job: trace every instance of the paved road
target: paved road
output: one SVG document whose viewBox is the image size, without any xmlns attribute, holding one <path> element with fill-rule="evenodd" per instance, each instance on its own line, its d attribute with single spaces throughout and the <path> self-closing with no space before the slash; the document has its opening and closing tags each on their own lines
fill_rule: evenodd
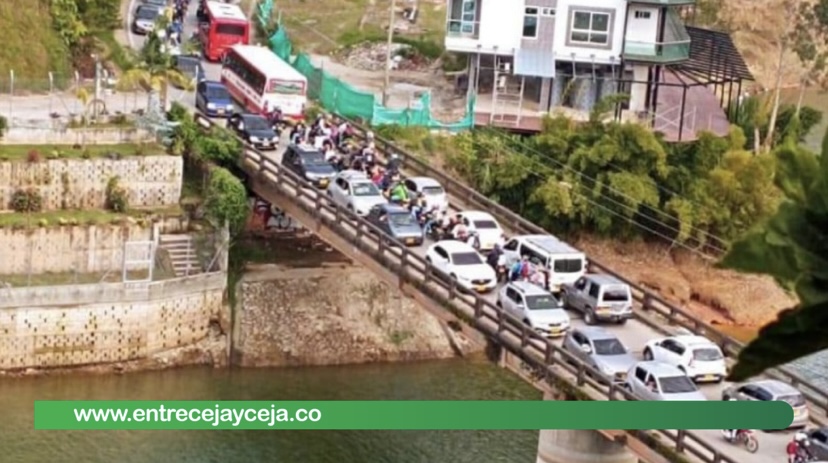
<svg viewBox="0 0 828 463">
<path fill-rule="evenodd" d="M 785 446 L 791 437 L 791 432 L 763 433 L 759 434 L 760 448 L 759 454 L 751 455 L 742 448 L 734 446 L 724 442 L 719 431 L 697 431 L 698 434 L 707 438 L 708 443 L 719 448 L 721 452 L 737 461 L 755 463 L 774 463 L 786 461 Z M 607 329 L 616 334 L 631 351 L 640 356 L 647 341 L 663 335 L 646 325 L 631 319 L 625 326 L 619 326 L 607 325 Z M 702 390 L 709 400 L 721 400 L 721 391 L 728 384 L 700 386 Z M 220 70 L 220 65 L 204 63 L 205 70 L 208 80 L 219 80 Z M 185 21 L 185 35 L 189 35 L 196 27 L 195 10 L 193 6 Z M 264 152 L 265 155 L 278 163 L 281 159 L 282 149 L 274 152 Z M 453 196 L 450 200 L 453 210 L 458 210 L 463 202 Z M 582 320 L 572 312 L 572 326 L 576 327 L 583 326 Z M 193 107 L 194 99 L 181 97 L 179 101 L 189 107 Z M 411 249 L 423 257 L 428 244 Z M 496 298 L 496 291 L 486 296 L 487 300 L 494 303 Z M 143 39 L 139 37 L 132 37 L 137 47 L 143 43 Z M 507 234 L 511 231 L 506 228 Z"/>
</svg>

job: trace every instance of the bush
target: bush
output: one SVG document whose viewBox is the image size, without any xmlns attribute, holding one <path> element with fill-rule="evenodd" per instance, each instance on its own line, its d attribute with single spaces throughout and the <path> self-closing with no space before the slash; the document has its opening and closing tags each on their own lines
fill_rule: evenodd
<svg viewBox="0 0 828 463">
<path fill-rule="evenodd" d="M 4 135 L 8 127 L 8 123 L 7 119 L 3 116 L 0 116 L 0 137 L 1 139 Z"/>
<path fill-rule="evenodd" d="M 39 212 L 42 208 L 42 198 L 38 191 L 32 188 L 24 190 L 18 190 L 13 194 L 11 202 L 11 207 L 15 212 L 24 213 Z"/>
<path fill-rule="evenodd" d="M 27 162 L 32 163 L 37 163 L 41 162 L 42 158 L 41 153 L 37 150 L 32 149 L 34 150 L 30 150 L 27 154 Z"/>
<path fill-rule="evenodd" d="M 128 208 L 128 198 L 126 190 L 119 185 L 120 177 L 114 176 L 108 181 L 105 192 L 105 197 L 106 207 L 114 212 L 121 213 L 125 212 Z"/>
<path fill-rule="evenodd" d="M 220 167 L 213 167 L 210 172 L 210 176 L 206 194 L 205 207 L 207 218 L 216 225 L 221 226 L 226 222 L 229 224 L 231 232 L 235 234 L 242 230 L 246 221 L 249 209 L 246 189 L 241 180 L 225 169 Z"/>
<path fill-rule="evenodd" d="M 394 37 L 393 42 L 410 46 L 419 55 L 430 60 L 435 60 L 441 57 L 444 53 L 444 49 L 442 45 L 434 41 L 427 39 L 412 39 L 404 37 Z"/>
<path fill-rule="evenodd" d="M 167 114 L 168 120 L 175 122 L 180 122 L 185 120 L 189 118 L 189 113 L 186 107 L 177 102 L 173 102 L 171 105 L 171 108 Z"/>
</svg>

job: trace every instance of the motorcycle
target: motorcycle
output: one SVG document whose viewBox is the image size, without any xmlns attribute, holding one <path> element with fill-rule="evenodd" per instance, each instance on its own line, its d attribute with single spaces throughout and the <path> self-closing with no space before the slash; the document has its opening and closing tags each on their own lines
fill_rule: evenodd
<svg viewBox="0 0 828 463">
<path fill-rule="evenodd" d="M 757 453 L 759 446 L 758 441 L 753 431 L 751 430 L 738 430 L 735 435 L 735 437 L 731 437 L 726 429 L 721 432 L 725 438 L 729 443 L 737 445 L 744 445 L 747 451 L 751 453 Z"/>
</svg>

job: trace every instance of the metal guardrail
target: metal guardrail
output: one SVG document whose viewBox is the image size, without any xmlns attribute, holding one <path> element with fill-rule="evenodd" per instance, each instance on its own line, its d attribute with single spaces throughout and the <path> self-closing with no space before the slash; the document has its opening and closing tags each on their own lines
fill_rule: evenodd
<svg viewBox="0 0 828 463">
<path fill-rule="evenodd" d="M 711 325 L 685 310 L 666 301 L 659 295 L 640 286 L 599 262 L 588 258 L 591 268 L 615 277 L 629 285 L 633 293 L 634 298 L 640 305 L 635 312 L 638 320 L 660 331 L 665 332 L 663 324 L 653 320 L 653 315 L 660 317 L 669 325 L 679 326 L 706 337 L 718 344 L 726 355 L 735 358 L 745 344 L 717 330 Z M 501 225 L 521 234 L 549 234 L 549 232 L 519 216 L 510 210 L 456 180 L 449 175 L 432 167 L 389 141 L 375 136 L 375 145 L 383 153 L 396 152 L 403 161 L 403 169 L 411 173 L 431 177 L 439 181 L 450 196 L 460 199 L 468 205 L 481 210 L 487 211 L 497 218 Z M 811 411 L 820 411 L 821 415 L 812 417 L 820 421 L 828 421 L 828 393 L 812 382 L 805 379 L 788 367 L 778 367 L 764 371 L 763 375 L 792 385 L 800 390 L 809 402 Z M 368 129 L 350 120 L 353 126 L 362 132 L 361 137 Z"/>
<path fill-rule="evenodd" d="M 304 224 L 318 233 L 327 228 L 353 247 L 345 252 L 365 254 L 394 274 L 401 286 L 411 287 L 467 321 L 472 326 L 514 354 L 554 386 L 561 386 L 560 382 L 579 391 L 591 400 L 637 400 L 631 393 L 619 385 L 600 379 L 602 374 L 533 330 L 519 319 L 477 295 L 462 294 L 453 280 L 439 276 L 433 270 L 430 263 L 375 226 L 348 210 L 332 204 L 326 195 L 292 172 L 286 170 L 257 150 L 245 147 L 239 166 L 251 179 L 266 185 L 257 193 L 270 202 L 282 201 L 290 203 L 312 223 Z M 626 431 L 632 436 L 646 443 L 661 453 L 689 454 L 706 463 L 737 463 L 691 431 L 679 430 L 654 430 L 649 432 L 641 431 Z M 208 128 L 214 124 L 204 116 L 196 115 L 196 120 L 202 127 Z"/>
</svg>

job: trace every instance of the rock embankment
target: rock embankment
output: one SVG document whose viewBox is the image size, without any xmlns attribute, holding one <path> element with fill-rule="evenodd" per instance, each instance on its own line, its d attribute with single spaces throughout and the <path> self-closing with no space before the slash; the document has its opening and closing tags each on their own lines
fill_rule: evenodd
<svg viewBox="0 0 828 463">
<path fill-rule="evenodd" d="M 446 358 L 456 355 L 448 336 L 437 319 L 363 268 L 350 265 L 308 268 L 291 268 L 275 266 L 268 270 L 248 274 L 237 289 L 238 301 L 235 317 L 232 352 L 233 363 L 242 366 L 280 366 L 323 365 Z"/>
</svg>

